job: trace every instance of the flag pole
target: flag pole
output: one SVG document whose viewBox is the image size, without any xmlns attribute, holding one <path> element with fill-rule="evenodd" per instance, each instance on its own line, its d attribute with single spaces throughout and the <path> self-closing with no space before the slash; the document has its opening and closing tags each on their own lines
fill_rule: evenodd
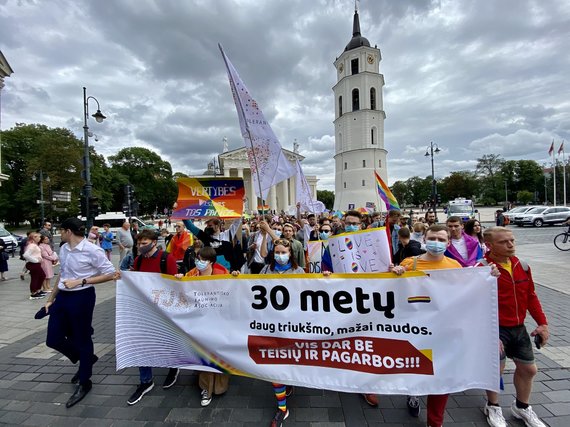
<svg viewBox="0 0 570 427">
<path fill-rule="evenodd" d="M 564 144 L 564 140 L 563 140 L 560 149 L 561 147 L 562 154 L 563 174 L 563 194 L 564 206 L 567 206 L 566 185 L 566 173 L 565 169 L 566 165 L 565 158 Z M 559 148 L 559 152 L 560 154 L 560 150 Z"/>
<path fill-rule="evenodd" d="M 240 107 L 238 112 L 242 117 L 244 123 L 249 137 L 251 147 L 252 155 L 254 161 L 260 194 L 262 213 L 263 215 L 265 212 L 265 206 L 261 184 L 261 180 L 259 175 L 259 171 L 257 161 L 253 144 L 253 140 L 247 121 L 243 112 L 243 107 L 234 82 L 226 59 L 226 56 L 220 43 L 217 44 L 222 54 L 223 59 L 228 73 L 229 81 L 234 93 Z"/>
<path fill-rule="evenodd" d="M 553 198 L 553 206 L 556 207 L 557 205 L 556 183 L 556 166 L 554 149 L 552 148 L 552 152 L 553 172 L 553 193 L 554 191 Z M 552 146 L 553 147 L 554 141 L 553 139 Z"/>
</svg>

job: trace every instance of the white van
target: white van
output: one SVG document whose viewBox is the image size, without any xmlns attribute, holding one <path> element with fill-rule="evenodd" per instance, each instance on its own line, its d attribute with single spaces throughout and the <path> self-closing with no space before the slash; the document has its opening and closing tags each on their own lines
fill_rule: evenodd
<svg viewBox="0 0 570 427">
<path fill-rule="evenodd" d="M 99 227 L 99 231 L 103 231 L 103 224 L 110 224 L 110 230 L 113 234 L 115 241 L 117 232 L 122 226 L 124 222 L 137 223 L 141 231 L 144 228 L 157 228 L 152 224 L 146 224 L 145 222 L 134 216 L 129 218 L 122 212 L 106 212 L 108 213 L 101 214 L 94 218 L 93 225 Z M 85 221 L 84 217 L 80 218 Z"/>
</svg>

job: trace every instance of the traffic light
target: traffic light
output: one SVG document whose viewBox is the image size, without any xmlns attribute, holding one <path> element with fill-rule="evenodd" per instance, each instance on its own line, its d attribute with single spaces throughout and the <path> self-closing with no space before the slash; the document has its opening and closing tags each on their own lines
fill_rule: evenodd
<svg viewBox="0 0 570 427">
<path fill-rule="evenodd" d="M 85 217 L 86 215 L 87 208 L 86 199 L 84 195 L 80 195 L 80 208 L 81 216 Z"/>
<path fill-rule="evenodd" d="M 100 209 L 98 197 L 93 197 L 92 195 L 89 200 L 89 213 L 92 218 L 97 217 L 100 213 Z"/>
<path fill-rule="evenodd" d="M 438 194 L 436 195 L 437 199 L 437 203 L 438 205 L 442 203 L 442 201 L 441 194 Z"/>
</svg>

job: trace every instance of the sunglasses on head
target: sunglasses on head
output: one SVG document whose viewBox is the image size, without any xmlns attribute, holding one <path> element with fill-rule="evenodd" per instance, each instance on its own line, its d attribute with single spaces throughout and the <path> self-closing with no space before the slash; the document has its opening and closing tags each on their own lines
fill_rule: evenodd
<svg viewBox="0 0 570 427">
<path fill-rule="evenodd" d="M 278 239 L 274 240 L 274 246 L 280 245 L 283 246 L 287 247 L 291 245 L 290 244 L 289 240 L 285 239 Z"/>
</svg>

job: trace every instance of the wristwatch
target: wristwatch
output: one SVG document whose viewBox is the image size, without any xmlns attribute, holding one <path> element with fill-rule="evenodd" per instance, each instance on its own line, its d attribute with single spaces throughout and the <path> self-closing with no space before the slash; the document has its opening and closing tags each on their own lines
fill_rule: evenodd
<svg viewBox="0 0 570 427">
<path fill-rule="evenodd" d="M 86 285 L 87 283 L 87 279 L 85 278 L 83 279 L 82 280 L 82 285 L 81 285 L 82 287 Z"/>
</svg>

